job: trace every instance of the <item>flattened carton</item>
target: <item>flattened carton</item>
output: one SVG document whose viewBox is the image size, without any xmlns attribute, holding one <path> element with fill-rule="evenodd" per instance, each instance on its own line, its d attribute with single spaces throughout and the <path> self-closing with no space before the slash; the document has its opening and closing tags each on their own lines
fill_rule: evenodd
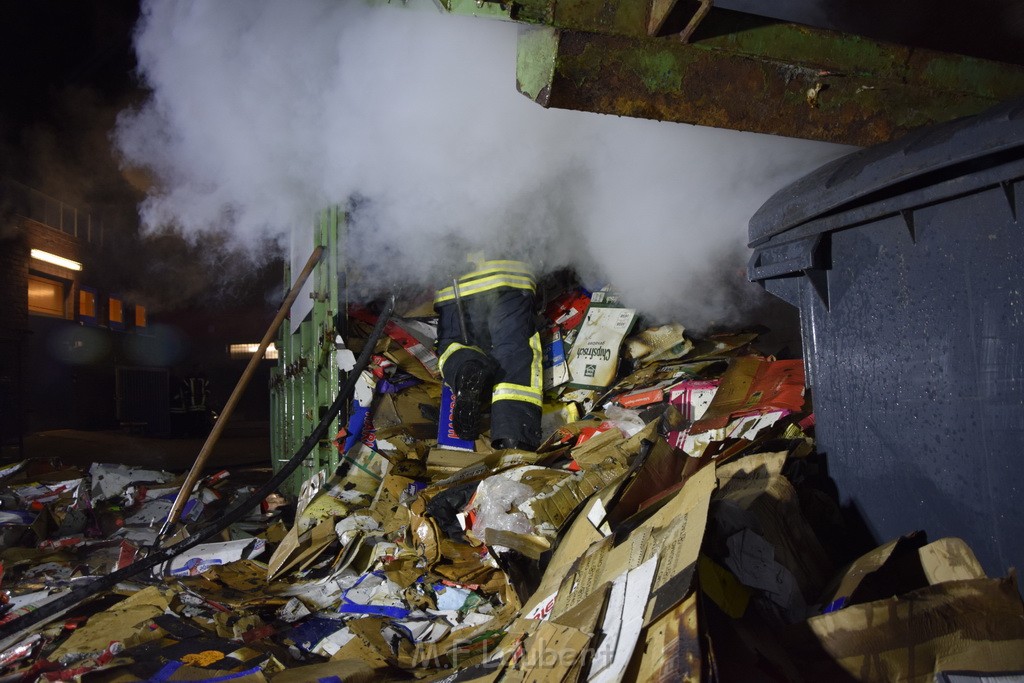
<svg viewBox="0 0 1024 683">
<path fill-rule="evenodd" d="M 643 624 L 648 625 L 674 607 L 688 595 L 704 535 L 711 496 L 715 483 L 713 470 L 706 468 L 691 478 L 671 500 L 632 531 L 617 546 L 612 537 L 602 537 L 597 531 L 569 541 L 575 545 L 573 552 L 553 558 L 538 593 L 538 600 L 531 600 L 526 607 L 533 609 L 551 594 L 552 579 L 563 577 L 557 588 L 558 594 L 549 615 L 555 618 L 573 608 L 603 584 L 637 568 L 646 561 L 657 558 L 647 597 L 639 601 L 643 607 Z M 596 539 L 587 548 L 583 545 L 591 538 Z M 590 523 L 584 520 L 579 523 L 584 528 Z M 577 530 L 572 528 L 569 533 L 576 536 Z"/>
<path fill-rule="evenodd" d="M 949 581 L 924 587 L 903 595 L 851 606 L 814 617 L 791 632 L 790 652 L 816 680 L 901 681 L 931 683 L 941 671 L 966 671 L 997 673 L 1024 671 L 1024 612 L 1013 576 L 1002 579 L 974 579 Z"/>
<path fill-rule="evenodd" d="M 594 292 L 583 323 L 570 351 L 569 358 L 569 370 L 570 380 L 568 387 L 576 389 L 603 389 L 611 385 L 615 378 L 622 342 L 633 326 L 636 316 L 635 310 L 620 307 L 614 297 L 610 296 L 605 292 Z"/>
</svg>

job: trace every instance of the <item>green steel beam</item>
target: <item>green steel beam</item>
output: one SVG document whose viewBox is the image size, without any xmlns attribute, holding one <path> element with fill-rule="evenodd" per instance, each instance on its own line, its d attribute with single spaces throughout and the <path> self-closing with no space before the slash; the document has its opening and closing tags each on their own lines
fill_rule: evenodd
<svg viewBox="0 0 1024 683">
<path fill-rule="evenodd" d="M 517 64 L 518 90 L 543 106 L 704 125 L 866 146 L 897 137 L 916 127 L 977 113 L 999 102 L 1024 95 L 1024 67 L 880 42 L 862 37 L 786 23 L 722 9 L 711 9 L 696 27 L 688 43 L 680 39 L 707 8 L 695 0 L 529 0 L 499 3 L 470 0 L 441 0 L 446 9 L 454 13 L 496 16 L 521 22 Z"/>
</svg>

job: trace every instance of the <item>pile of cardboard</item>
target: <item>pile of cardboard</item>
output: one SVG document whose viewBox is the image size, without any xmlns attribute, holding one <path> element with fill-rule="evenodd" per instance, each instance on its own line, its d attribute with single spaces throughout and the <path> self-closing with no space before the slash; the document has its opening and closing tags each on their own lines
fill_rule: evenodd
<svg viewBox="0 0 1024 683">
<path fill-rule="evenodd" d="M 170 558 L 153 573 L 139 577 L 139 583 L 122 586 L 112 593 L 97 590 L 91 598 L 56 621 L 20 634 L 17 628 L 20 618 L 68 597 L 73 591 L 97 585 L 100 578 L 129 567 L 154 549 L 159 530 L 180 490 L 183 475 L 160 470 L 114 464 L 94 463 L 87 471 L 67 466 L 56 460 L 26 460 L 0 468 L 0 627 L 13 629 L 16 636 L 4 641 L 0 662 L 8 680 L 67 680 L 96 668 L 137 637 L 138 616 L 155 617 L 164 611 L 155 607 L 168 602 L 158 589 L 146 587 L 168 577 L 196 576 L 213 565 L 258 555 L 267 549 L 266 541 L 252 534 L 263 534 L 280 515 L 286 500 L 275 494 L 254 507 L 250 514 L 225 532 L 225 541 Z M 208 524 L 235 501 L 244 499 L 255 486 L 235 481 L 227 470 L 203 476 L 183 506 L 181 520 L 190 525 Z"/>
<path fill-rule="evenodd" d="M 256 509 L 245 530 L 234 525 L 223 543 L 206 544 L 6 644 L 0 658 L 7 680 L 375 681 L 932 680 L 941 672 L 1024 671 L 1024 610 L 1014 577 L 987 578 L 963 540 L 927 541 L 920 531 L 873 549 L 859 547 L 813 446 L 813 418 L 801 361 L 759 354 L 754 332 L 691 337 L 679 324 L 648 325 L 610 293 L 569 287 L 551 297 L 540 323 L 545 341 L 545 442 L 537 453 L 491 450 L 486 431 L 476 443 L 453 439 L 431 346 L 431 319 L 411 309 L 391 321 L 354 395 L 347 426 L 336 438 L 343 466 L 306 483 L 287 524 L 272 512 Z M 21 605 L 34 577 L 49 592 L 76 578 L 75 562 L 37 521 L 25 518 L 22 536 L 2 553 L 10 602 Z M 376 315 L 369 309 L 352 309 L 348 348 L 359 349 Z M 159 527 L 160 512 L 136 486 L 130 501 Z M 65 497 L 63 520 L 96 506 L 97 476 L 92 477 L 90 508 Z M 105 473 L 106 495 L 129 495 Z M 117 534 L 108 534 L 96 547 L 113 548 Z M 216 481 L 193 496 L 202 504 Z M 152 492 L 165 485 L 148 473 Z M 189 525 L 205 523 L 199 511 Z"/>
</svg>

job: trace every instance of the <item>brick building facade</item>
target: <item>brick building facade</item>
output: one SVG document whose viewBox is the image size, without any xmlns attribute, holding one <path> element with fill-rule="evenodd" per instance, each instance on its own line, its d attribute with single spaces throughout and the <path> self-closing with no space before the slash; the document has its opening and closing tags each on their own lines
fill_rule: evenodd
<svg viewBox="0 0 1024 683">
<path fill-rule="evenodd" d="M 41 294 L 51 307 L 59 305 L 59 309 L 35 313 L 65 320 L 69 325 L 75 318 L 80 284 L 77 270 L 46 262 L 32 256 L 34 249 L 80 262 L 83 250 L 82 240 L 15 213 L 6 217 L 0 230 L 0 359 L 0 445 L 20 445 L 22 435 L 27 429 L 33 403 L 29 379 L 33 365 L 33 345 L 38 334 L 33 321 L 34 300 Z"/>
<path fill-rule="evenodd" d="M 0 219 L 0 446 L 20 446 L 24 434 L 44 429 L 113 426 L 116 422 L 114 377 L 121 335 L 146 327 L 145 310 L 88 284 L 98 273 L 88 263 L 97 263 L 102 231 L 90 214 L 9 180 L 2 183 L 5 212 Z"/>
<path fill-rule="evenodd" d="M 20 446 L 23 435 L 57 429 L 104 429 L 126 427 L 154 436 L 180 435 L 174 424 L 174 393 L 183 378 L 199 374 L 208 378 L 211 409 L 222 406 L 249 359 L 229 356 L 229 344 L 259 340 L 274 311 L 245 309 L 206 311 L 189 308 L 163 311 L 160 324 L 150 325 L 144 305 L 103 288 L 120 279 L 112 271 L 125 256 L 127 248 L 114 240 L 103 241 L 102 226 L 87 213 L 0 178 L 0 246 L 0 447 Z M 266 421 L 269 401 L 264 387 L 269 379 L 269 361 L 263 365 L 234 413 L 239 419 L 252 422 Z M 72 261 L 63 265 L 42 260 L 53 256 Z"/>
<path fill-rule="evenodd" d="M 29 248 L 24 232 L 12 224 L 0 224 L 0 445 L 20 442 L 23 427 L 24 383 L 23 379 L 27 336 L 29 332 L 27 279 L 29 270 Z"/>
<path fill-rule="evenodd" d="M 28 306 L 26 285 L 29 267 L 29 247 L 23 231 L 15 225 L 7 225 L 0 228 L 0 316 L 4 320 L 0 330 L 0 339 L 19 338 L 28 331 Z"/>
</svg>

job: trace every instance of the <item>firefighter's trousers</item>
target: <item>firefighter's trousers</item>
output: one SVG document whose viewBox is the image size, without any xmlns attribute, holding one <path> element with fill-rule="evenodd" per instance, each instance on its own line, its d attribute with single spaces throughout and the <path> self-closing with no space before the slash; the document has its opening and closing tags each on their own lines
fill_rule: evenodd
<svg viewBox="0 0 1024 683">
<path fill-rule="evenodd" d="M 471 361 L 483 362 L 493 373 L 493 392 L 491 398 L 491 438 L 494 445 L 516 443 L 518 447 L 533 450 L 539 445 L 542 404 L 542 378 L 540 341 L 534 325 L 534 292 L 532 288 L 498 286 L 482 291 L 473 291 L 472 287 L 467 287 L 467 294 L 460 297 L 464 314 L 468 344 L 463 342 L 457 300 L 439 296 L 435 301 L 435 309 L 439 315 L 437 346 L 442 376 L 454 391 L 463 365 Z"/>
</svg>

